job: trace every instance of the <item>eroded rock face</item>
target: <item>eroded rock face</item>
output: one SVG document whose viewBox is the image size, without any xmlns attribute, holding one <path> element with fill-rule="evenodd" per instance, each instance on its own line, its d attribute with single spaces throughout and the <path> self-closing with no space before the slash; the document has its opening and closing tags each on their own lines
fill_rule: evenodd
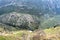
<svg viewBox="0 0 60 40">
<path fill-rule="evenodd" d="M 38 21 L 35 21 L 37 20 L 33 18 L 32 15 L 28 14 L 22 14 L 14 12 L 7 14 L 5 14 L 0 16 L 0 22 L 5 24 L 8 25 L 15 27 L 21 28 L 24 29 L 28 29 L 32 30 L 33 28 L 33 30 L 38 28 Z"/>
</svg>

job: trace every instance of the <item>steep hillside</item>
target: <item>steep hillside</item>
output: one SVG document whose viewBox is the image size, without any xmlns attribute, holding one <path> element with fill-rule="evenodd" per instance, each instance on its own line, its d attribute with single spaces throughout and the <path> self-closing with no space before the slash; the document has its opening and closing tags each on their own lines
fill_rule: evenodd
<svg viewBox="0 0 60 40">
<path fill-rule="evenodd" d="M 51 28 L 55 26 L 59 26 L 60 24 L 60 15 L 56 15 L 53 17 L 51 17 L 46 20 L 45 21 L 41 23 L 40 27 L 42 28 Z M 44 26 L 45 26 L 46 27 L 44 27 Z"/>
</svg>

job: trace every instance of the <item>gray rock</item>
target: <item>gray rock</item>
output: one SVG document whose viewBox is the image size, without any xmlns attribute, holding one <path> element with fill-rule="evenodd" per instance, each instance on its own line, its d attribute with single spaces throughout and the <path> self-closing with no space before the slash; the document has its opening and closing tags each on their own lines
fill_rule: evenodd
<svg viewBox="0 0 60 40">
<path fill-rule="evenodd" d="M 32 30 L 37 29 L 39 25 L 38 24 L 38 20 L 31 15 L 29 14 L 25 14 L 13 12 L 12 13 L 6 14 L 1 15 L 0 18 L 0 22 L 10 26 L 17 27 L 20 29 L 28 29 Z"/>
</svg>

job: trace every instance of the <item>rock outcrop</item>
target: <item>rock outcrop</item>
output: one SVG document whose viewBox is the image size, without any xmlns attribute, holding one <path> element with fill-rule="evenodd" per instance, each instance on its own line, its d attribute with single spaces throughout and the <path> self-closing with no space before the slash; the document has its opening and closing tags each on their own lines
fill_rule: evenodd
<svg viewBox="0 0 60 40">
<path fill-rule="evenodd" d="M 32 15 L 28 14 L 25 14 L 13 12 L 12 13 L 6 14 L 1 15 L 0 18 L 0 22 L 10 26 L 16 27 L 20 29 L 28 29 L 32 30 L 37 29 L 39 25 L 38 26 L 39 21 L 38 23 L 37 19 L 35 19 Z"/>
</svg>

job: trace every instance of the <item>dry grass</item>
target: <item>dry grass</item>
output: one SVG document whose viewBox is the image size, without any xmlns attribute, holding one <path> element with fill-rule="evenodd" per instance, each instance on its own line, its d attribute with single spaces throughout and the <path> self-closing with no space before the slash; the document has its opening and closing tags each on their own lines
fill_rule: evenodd
<svg viewBox="0 0 60 40">
<path fill-rule="evenodd" d="M 43 30 L 37 30 L 33 32 L 32 31 L 24 30 L 17 31 L 10 33 L 9 33 L 5 34 L 7 33 L 0 35 L 0 40 L 60 40 L 60 27 L 55 27 L 57 28 L 51 28 Z"/>
</svg>

